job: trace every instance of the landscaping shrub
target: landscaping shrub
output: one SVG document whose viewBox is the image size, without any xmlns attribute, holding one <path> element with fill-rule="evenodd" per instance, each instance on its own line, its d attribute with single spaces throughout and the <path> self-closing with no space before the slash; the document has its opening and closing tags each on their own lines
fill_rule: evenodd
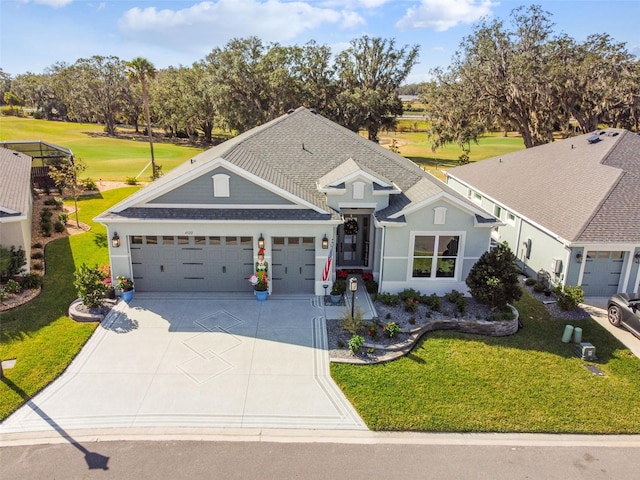
<svg viewBox="0 0 640 480">
<path fill-rule="evenodd" d="M 4 278 L 18 276 L 26 263 L 26 255 L 22 247 L 16 249 L 13 245 L 7 249 L 7 248 L 0 246 L 0 277 Z"/>
<path fill-rule="evenodd" d="M 375 340 L 378 336 L 378 325 L 374 323 L 369 325 L 369 326 L 366 330 L 366 334 Z"/>
<path fill-rule="evenodd" d="M 44 200 L 43 204 L 48 206 L 52 206 L 53 208 L 58 209 L 62 207 L 63 203 L 62 199 L 56 198 L 49 198 L 45 200 Z"/>
<path fill-rule="evenodd" d="M 4 288 L 5 291 L 9 294 L 17 294 L 21 292 L 22 288 L 20 284 L 16 281 L 12 279 L 9 279 L 6 284 Z"/>
<path fill-rule="evenodd" d="M 430 295 L 423 295 L 420 299 L 421 303 L 425 304 L 433 310 L 436 311 L 440 311 L 441 305 L 441 300 L 440 298 L 437 294 L 433 293 Z"/>
<path fill-rule="evenodd" d="M 85 178 L 86 179 L 81 180 L 81 184 L 84 189 L 87 190 L 98 190 L 97 185 L 93 179 L 89 177 Z"/>
<path fill-rule="evenodd" d="M 484 253 L 472 268 L 467 278 L 466 283 L 474 299 L 481 303 L 489 305 L 493 310 L 501 308 L 521 298 L 522 294 L 518 280 L 518 270 L 515 263 L 515 256 L 505 242 L 493 249 Z"/>
<path fill-rule="evenodd" d="M 358 335 L 353 335 L 349 341 L 349 348 L 350 350 L 354 355 L 357 354 L 362 347 L 364 343 L 364 339 L 362 336 Z"/>
<path fill-rule="evenodd" d="M 20 283 L 22 289 L 36 289 L 40 287 L 42 283 L 42 277 L 35 273 L 30 273 L 25 275 L 24 275 L 17 278 L 18 283 Z"/>
<path fill-rule="evenodd" d="M 35 270 L 39 270 L 37 271 L 43 270 L 43 264 L 41 263 L 33 263 L 35 264 L 31 267 Z"/>
<path fill-rule="evenodd" d="M 546 289 L 546 287 L 544 283 L 536 281 L 533 286 L 533 288 L 534 292 L 539 293 L 543 293 Z"/>
<path fill-rule="evenodd" d="M 507 308 L 492 313 L 487 320 L 494 321 L 506 321 L 515 319 L 515 315 L 510 308 L 506 307 Z"/>
<path fill-rule="evenodd" d="M 445 295 L 445 299 L 454 304 L 457 311 L 462 315 L 464 315 L 466 311 L 467 301 L 463 294 L 457 290 L 453 290 Z"/>
<path fill-rule="evenodd" d="M 525 283 L 526 286 L 530 286 L 530 287 L 536 284 L 537 282 L 537 280 L 533 278 L 529 277 L 530 278 L 526 278 Z"/>
<path fill-rule="evenodd" d="M 43 254 L 42 252 L 35 252 L 31 254 L 31 259 L 42 259 L 44 255 Z"/>
<path fill-rule="evenodd" d="M 32 248 L 36 249 L 41 248 L 42 248 L 42 244 L 38 242 L 32 245 Z"/>
<path fill-rule="evenodd" d="M 406 312 L 414 313 L 417 311 L 419 304 L 419 300 L 416 298 L 409 298 L 405 300 L 404 308 Z"/>
<path fill-rule="evenodd" d="M 137 185 L 137 179 L 134 177 L 127 177 L 125 181 L 126 184 L 129 185 Z"/>
<path fill-rule="evenodd" d="M 374 280 L 370 279 L 372 280 L 366 280 L 364 281 L 366 290 L 369 294 L 373 294 L 377 293 L 378 289 L 378 283 Z"/>
<path fill-rule="evenodd" d="M 55 232 L 60 233 L 64 232 L 66 230 L 66 226 L 61 221 L 57 221 L 54 225 L 54 228 Z"/>
<path fill-rule="evenodd" d="M 562 286 L 558 286 L 553 290 L 557 297 L 558 305 L 562 310 L 567 311 L 575 308 L 584 301 L 584 292 L 581 286 L 573 286 L 565 285 L 563 290 Z"/>
<path fill-rule="evenodd" d="M 402 301 L 405 301 L 410 298 L 414 298 L 419 299 L 421 296 L 420 292 L 415 290 L 411 288 L 407 288 L 400 292 L 398 295 Z"/>
<path fill-rule="evenodd" d="M 75 273 L 75 278 L 74 285 L 82 302 L 88 307 L 99 307 L 103 302 L 107 293 L 108 286 L 103 282 L 104 278 L 97 266 L 89 267 L 83 263 Z"/>
<path fill-rule="evenodd" d="M 59 213 L 58 217 L 58 221 L 64 225 L 66 226 L 68 222 L 68 214 L 63 212 L 64 213 Z"/>
<path fill-rule="evenodd" d="M 388 336 L 386 337 L 392 338 L 396 337 L 400 330 L 400 328 L 398 324 L 394 322 L 387 322 L 383 328 L 384 333 Z"/>
<path fill-rule="evenodd" d="M 400 298 L 398 295 L 385 292 L 378 294 L 376 298 L 382 303 L 385 305 L 390 306 L 397 306 L 400 302 Z"/>
<path fill-rule="evenodd" d="M 340 324 L 341 328 L 352 335 L 358 334 L 362 331 L 363 327 L 362 318 L 363 320 L 363 313 L 361 307 L 355 307 L 354 315 L 352 317 L 350 310 L 346 309 L 344 314 L 341 319 Z"/>
</svg>

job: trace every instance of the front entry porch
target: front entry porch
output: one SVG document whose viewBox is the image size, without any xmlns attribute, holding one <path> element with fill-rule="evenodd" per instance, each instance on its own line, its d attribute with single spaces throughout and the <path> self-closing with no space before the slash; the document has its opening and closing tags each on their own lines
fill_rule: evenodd
<svg viewBox="0 0 640 480">
<path fill-rule="evenodd" d="M 338 227 L 337 232 L 337 263 L 336 267 L 349 269 L 356 268 L 361 268 L 365 270 L 371 270 L 373 263 L 373 246 L 374 238 L 372 224 L 372 212 L 368 212 L 364 213 L 360 210 L 343 211 L 345 222 Z"/>
</svg>

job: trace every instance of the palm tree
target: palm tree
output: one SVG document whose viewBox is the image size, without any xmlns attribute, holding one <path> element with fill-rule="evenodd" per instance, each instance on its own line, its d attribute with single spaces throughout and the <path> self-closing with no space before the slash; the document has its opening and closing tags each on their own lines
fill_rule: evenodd
<svg viewBox="0 0 640 480">
<path fill-rule="evenodd" d="M 155 77 L 156 71 L 154 65 L 149 61 L 142 57 L 138 57 L 126 63 L 127 67 L 127 75 L 130 81 L 135 82 L 140 82 L 142 91 L 143 104 L 145 112 L 147 130 L 150 147 L 152 170 L 152 180 L 159 177 L 155 162 L 149 106 L 147 84 L 147 79 Z"/>
</svg>

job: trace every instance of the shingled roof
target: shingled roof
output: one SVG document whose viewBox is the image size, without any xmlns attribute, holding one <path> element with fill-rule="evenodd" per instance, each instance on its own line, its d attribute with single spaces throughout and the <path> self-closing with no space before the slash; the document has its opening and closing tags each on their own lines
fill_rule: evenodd
<svg viewBox="0 0 640 480">
<path fill-rule="evenodd" d="M 0 191 L 0 219 L 27 215 L 30 207 L 31 184 L 30 181 L 32 158 L 24 154 L 4 148 L 0 148 Z"/>
<path fill-rule="evenodd" d="M 446 174 L 463 182 L 482 195 L 496 201 L 517 214 L 534 222 L 570 242 L 577 243 L 640 243 L 640 136 L 628 131 L 619 129 L 607 129 L 595 133 L 591 133 L 481 161 L 452 169 Z"/>
<path fill-rule="evenodd" d="M 359 166 L 363 171 L 395 185 L 403 192 L 424 191 L 426 195 L 435 191 L 445 191 L 451 195 L 461 197 L 440 181 L 425 172 L 414 163 L 317 114 L 312 110 L 301 107 L 272 121 L 243 133 L 194 157 L 114 207 L 108 212 L 98 217 L 99 222 L 126 217 L 130 219 L 134 211 L 124 212 L 127 208 L 143 207 L 144 199 L 171 186 L 178 179 L 196 170 L 200 171 L 207 164 L 222 159 L 267 182 L 294 195 L 316 209 L 309 212 L 309 220 L 318 219 L 318 212 L 329 214 L 329 218 L 339 218 L 338 214 L 328 207 L 326 195 L 318 190 L 318 180 L 332 178 L 349 165 Z M 391 206 L 384 211 L 384 217 L 396 213 L 407 204 L 424 198 L 394 199 Z M 412 189 L 416 184 L 428 182 L 432 188 Z M 136 208 L 135 213 L 140 218 L 146 218 L 144 208 Z M 401 193 L 391 197 L 404 197 Z M 233 219 L 239 219 L 235 211 Z M 254 219 L 250 214 L 246 220 Z"/>
</svg>

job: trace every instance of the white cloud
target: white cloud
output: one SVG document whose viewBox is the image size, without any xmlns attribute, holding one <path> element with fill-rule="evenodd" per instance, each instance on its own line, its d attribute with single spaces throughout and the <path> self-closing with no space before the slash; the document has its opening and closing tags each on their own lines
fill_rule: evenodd
<svg viewBox="0 0 640 480">
<path fill-rule="evenodd" d="M 265 41 L 283 42 L 295 38 L 304 32 L 328 25 L 334 25 L 346 28 L 365 22 L 360 16 L 353 12 L 342 12 L 334 9 L 314 7 L 301 1 L 287 2 L 276 0 L 219 0 L 202 2 L 180 10 L 163 9 L 159 10 L 154 7 L 142 8 L 137 7 L 126 11 L 119 21 L 119 29 L 124 36 L 141 43 L 151 43 L 188 49 L 194 51 L 210 51 L 211 48 L 232 38 L 256 36 Z"/>
<path fill-rule="evenodd" d="M 348 29 L 353 28 L 361 24 L 366 24 L 365 20 L 358 13 L 351 11 L 343 11 L 342 14 L 343 19 L 341 23 L 342 28 Z"/>
<path fill-rule="evenodd" d="M 489 0 L 422 0 L 420 5 L 415 8 L 409 8 L 405 16 L 396 23 L 396 27 L 402 30 L 428 28 L 438 31 L 445 31 L 462 23 L 467 24 L 473 23 L 482 17 L 490 14 L 492 7 L 499 5 Z"/>
</svg>

